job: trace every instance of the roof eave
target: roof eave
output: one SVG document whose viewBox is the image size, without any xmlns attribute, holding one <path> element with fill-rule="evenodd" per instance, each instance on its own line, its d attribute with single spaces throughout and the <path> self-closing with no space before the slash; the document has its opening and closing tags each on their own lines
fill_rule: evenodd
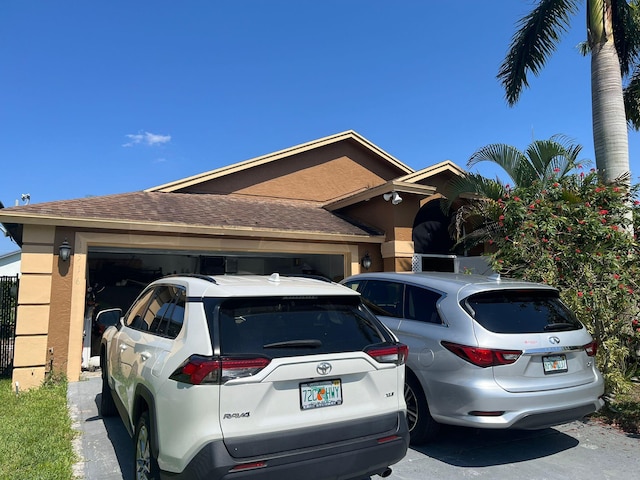
<svg viewBox="0 0 640 480">
<path fill-rule="evenodd" d="M 430 196 L 436 193 L 436 187 L 411 183 L 402 181 L 396 179 L 375 187 L 341 198 L 333 200 L 323 205 L 324 208 L 330 211 L 338 210 L 361 202 L 367 201 L 377 196 L 381 196 L 387 193 L 395 191 L 399 193 L 404 193 L 420 195 L 426 197 Z"/>
<path fill-rule="evenodd" d="M 12 217 L 12 224 L 21 227 L 25 224 L 90 229 L 123 230 L 128 231 L 156 233 L 166 233 L 172 235 L 179 231 L 181 235 L 198 235 L 280 239 L 285 240 L 310 240 L 323 242 L 374 243 L 384 243 L 384 235 L 351 234 L 296 230 L 287 230 L 234 226 L 212 226 L 162 222 L 129 221 L 125 220 L 63 217 L 53 217 L 42 215 L 23 215 Z M 5 212 L 2 216 L 2 222 L 5 223 L 8 216 Z"/>
</svg>

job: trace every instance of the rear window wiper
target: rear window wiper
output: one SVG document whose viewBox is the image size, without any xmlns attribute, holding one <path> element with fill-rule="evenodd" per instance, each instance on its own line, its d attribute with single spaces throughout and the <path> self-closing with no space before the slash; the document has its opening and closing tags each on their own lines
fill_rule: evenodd
<svg viewBox="0 0 640 480">
<path fill-rule="evenodd" d="M 305 339 L 301 340 L 294 340 L 278 342 L 271 343 L 263 345 L 263 348 L 301 348 L 308 347 L 317 348 L 322 346 L 322 342 L 317 339 Z"/>
<path fill-rule="evenodd" d="M 546 325 L 544 328 L 545 331 L 554 331 L 571 330 L 575 329 L 576 326 L 574 324 L 566 322 L 562 322 L 560 323 L 554 323 Z"/>
</svg>

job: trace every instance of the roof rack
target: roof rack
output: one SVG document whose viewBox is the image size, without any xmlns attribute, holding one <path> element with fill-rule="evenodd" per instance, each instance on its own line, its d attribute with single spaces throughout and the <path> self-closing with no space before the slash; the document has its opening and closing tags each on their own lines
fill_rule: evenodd
<svg viewBox="0 0 640 480">
<path fill-rule="evenodd" d="M 163 276 L 162 278 L 188 277 L 193 278 L 204 280 L 217 285 L 218 284 L 212 276 L 204 275 L 205 274 L 191 273 L 183 273 L 181 274 L 171 274 Z"/>
<path fill-rule="evenodd" d="M 313 279 L 321 281 L 328 283 L 335 283 L 330 279 L 326 277 L 321 275 L 311 274 L 300 274 L 295 273 L 291 274 L 281 274 L 279 275 L 285 277 L 304 278 Z"/>
</svg>

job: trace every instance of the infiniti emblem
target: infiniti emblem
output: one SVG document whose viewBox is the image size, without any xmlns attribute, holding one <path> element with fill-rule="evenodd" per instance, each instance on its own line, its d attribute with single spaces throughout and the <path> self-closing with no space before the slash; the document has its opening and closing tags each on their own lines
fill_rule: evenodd
<svg viewBox="0 0 640 480">
<path fill-rule="evenodd" d="M 326 362 L 321 362 L 323 363 L 318 364 L 316 368 L 316 371 L 321 375 L 326 375 L 330 372 L 332 368 L 331 364 L 330 364 Z"/>
<path fill-rule="evenodd" d="M 549 337 L 549 342 L 552 344 L 556 345 L 560 343 L 560 338 L 556 336 L 553 336 Z"/>
</svg>

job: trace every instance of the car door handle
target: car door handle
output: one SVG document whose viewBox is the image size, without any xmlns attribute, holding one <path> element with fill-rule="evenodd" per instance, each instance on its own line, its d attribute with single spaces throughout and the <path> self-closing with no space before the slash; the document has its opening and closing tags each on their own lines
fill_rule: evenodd
<svg viewBox="0 0 640 480">
<path fill-rule="evenodd" d="M 127 349 L 129 347 L 125 344 L 120 344 L 119 348 L 121 352 Z"/>
<path fill-rule="evenodd" d="M 148 360 L 151 356 L 151 353 L 150 353 L 146 351 L 142 351 L 140 355 L 144 361 Z"/>
</svg>

